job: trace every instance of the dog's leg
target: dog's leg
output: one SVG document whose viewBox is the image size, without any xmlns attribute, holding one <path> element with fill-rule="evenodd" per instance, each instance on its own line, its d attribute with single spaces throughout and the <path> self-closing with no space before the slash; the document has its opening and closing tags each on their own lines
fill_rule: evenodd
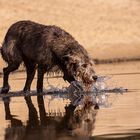
<svg viewBox="0 0 140 140">
<path fill-rule="evenodd" d="M 3 80 L 3 86 L 1 92 L 2 93 L 8 93 L 8 92 L 10 88 L 8 81 L 10 72 L 14 71 L 14 70 L 18 69 L 18 68 L 20 64 L 8 64 L 8 67 L 4 68 L 3 71 L 4 75 Z"/>
<path fill-rule="evenodd" d="M 35 69 L 36 71 L 35 66 L 37 66 L 33 63 L 25 63 L 27 76 L 25 85 L 23 91 L 25 92 L 29 92 L 30 90 L 31 84 L 33 80 L 35 73 Z"/>
<path fill-rule="evenodd" d="M 44 75 L 47 70 L 47 65 L 39 65 L 38 68 L 38 72 L 37 85 L 37 93 L 42 93 L 43 91 L 43 81 Z"/>
</svg>

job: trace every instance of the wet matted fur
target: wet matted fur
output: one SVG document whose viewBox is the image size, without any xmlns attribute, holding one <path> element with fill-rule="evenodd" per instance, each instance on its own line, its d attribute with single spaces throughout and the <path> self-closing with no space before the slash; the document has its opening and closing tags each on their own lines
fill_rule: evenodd
<svg viewBox="0 0 140 140">
<path fill-rule="evenodd" d="M 91 84 L 95 79 L 93 78 L 94 74 L 93 63 L 92 59 L 89 56 L 86 50 L 68 33 L 62 29 L 56 26 L 47 26 L 30 21 L 19 21 L 12 25 L 7 32 L 1 50 L 2 58 L 8 63 L 8 67 L 3 69 L 4 74 L 3 83 L 3 87 L 1 93 L 7 93 L 9 90 L 8 78 L 10 73 L 11 72 L 17 69 L 22 62 L 26 65 L 27 77 L 24 89 L 25 92 L 29 91 L 33 79 L 35 74 L 36 67 L 37 67 L 38 73 L 37 88 L 37 92 L 42 92 L 43 82 L 43 77 L 45 72 L 50 72 L 59 70 L 63 72 L 64 76 L 63 77 L 65 81 L 71 82 L 75 80 L 79 79 L 85 84 Z"/>
</svg>

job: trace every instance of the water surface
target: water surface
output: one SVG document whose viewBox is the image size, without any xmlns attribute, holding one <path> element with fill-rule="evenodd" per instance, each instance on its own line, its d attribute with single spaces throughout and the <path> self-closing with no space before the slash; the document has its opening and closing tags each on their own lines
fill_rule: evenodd
<svg viewBox="0 0 140 140">
<path fill-rule="evenodd" d="M 110 139 L 131 140 L 136 140 L 140 139 L 140 108 L 140 62 L 128 62 L 130 63 L 108 64 L 100 65 L 96 65 L 96 70 L 99 75 L 107 75 L 112 76 L 109 82 L 110 87 L 121 87 L 128 88 L 128 92 L 121 95 L 114 95 L 111 106 L 107 108 L 100 108 L 99 110 L 95 110 L 89 105 L 88 109 L 77 110 L 74 112 L 75 107 L 69 104 L 68 99 L 56 98 L 50 101 L 51 96 L 38 96 L 14 97 L 0 98 L 0 140 L 33 140 L 31 139 L 37 140 L 41 139 L 42 140 L 60 140 L 58 139 L 65 140 L 106 140 Z M 15 73 L 10 76 L 10 81 L 11 87 L 13 91 L 17 91 L 22 89 L 25 81 L 25 73 Z M 67 85 L 67 83 L 64 83 L 62 79 L 53 78 L 48 81 L 56 86 Z M 35 78 L 32 88 L 35 89 L 36 85 L 36 80 Z M 0 77 L 0 83 L 2 83 L 2 79 Z M 47 84 L 44 85 L 47 87 Z"/>
</svg>

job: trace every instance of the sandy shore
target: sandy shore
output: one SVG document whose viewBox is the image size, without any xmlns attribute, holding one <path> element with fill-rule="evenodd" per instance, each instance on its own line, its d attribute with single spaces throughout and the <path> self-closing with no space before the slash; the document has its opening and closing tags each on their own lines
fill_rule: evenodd
<svg viewBox="0 0 140 140">
<path fill-rule="evenodd" d="M 69 1 L 69 0 L 64 1 L 56 0 L 41 0 L 40 1 L 36 0 L 32 2 L 28 0 L 20 0 L 18 1 L 14 0 L 10 1 L 6 0 L 0 0 L 0 18 L 1 22 L 0 27 L 0 43 L 2 43 L 4 37 L 6 32 L 10 25 L 17 21 L 22 20 L 32 20 L 43 24 L 50 25 L 56 25 L 61 27 L 73 35 L 76 39 L 78 41 L 85 47 L 94 58 L 101 59 L 124 58 L 135 58 L 140 57 L 140 11 L 140 4 L 139 0 L 131 1 L 133 0 L 110 0 L 106 1 L 102 0 L 97 1 L 95 0 L 76 0 L 78 1 L 73 0 Z M 2 60 L 0 58 L 0 69 L 3 64 Z"/>
<path fill-rule="evenodd" d="M 67 31 L 74 36 L 77 41 L 84 46 L 93 58 L 99 60 L 104 60 L 100 62 L 109 62 L 123 60 L 125 57 L 125 60 L 129 60 L 137 58 L 140 59 L 140 15 L 140 4 L 139 0 L 131 1 L 133 0 L 110 0 L 106 1 L 102 0 L 97 1 L 95 0 L 76 0 L 78 1 L 73 0 L 69 1 L 69 0 L 64 1 L 56 0 L 43 0 L 31 2 L 28 0 L 20 0 L 18 1 L 14 0 L 10 1 L 6 0 L 0 0 L 0 18 L 1 22 L 0 27 L 0 45 L 3 41 L 3 39 L 10 25 L 17 21 L 22 20 L 32 20 L 43 24 L 50 25 L 55 25 L 59 26 Z M 2 73 L 2 69 L 6 64 L 0 56 L 0 73 Z"/>
</svg>

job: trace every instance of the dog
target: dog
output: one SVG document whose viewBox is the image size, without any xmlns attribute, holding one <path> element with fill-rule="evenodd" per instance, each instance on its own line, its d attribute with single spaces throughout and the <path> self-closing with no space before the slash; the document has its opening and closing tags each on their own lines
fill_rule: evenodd
<svg viewBox="0 0 140 140">
<path fill-rule="evenodd" d="M 80 79 L 85 85 L 94 83 L 96 81 L 97 77 L 93 68 L 93 61 L 87 52 L 69 33 L 58 27 L 53 25 L 46 26 L 32 21 L 18 21 L 12 25 L 8 30 L 5 37 L 2 45 L 1 50 L 2 57 L 8 65 L 7 67 L 3 69 L 4 76 L 3 77 L 3 85 L 1 93 L 8 93 L 10 87 L 8 81 L 8 79 L 10 72 L 15 71 L 20 65 L 23 62 L 26 68 L 27 77 L 25 85 L 23 91 L 28 93 L 30 90 L 31 84 L 35 74 L 36 68 L 38 72 L 37 87 L 37 92 L 39 93 L 43 92 L 43 77 L 46 72 L 48 73 L 54 71 L 58 71 L 56 70 L 62 71 L 64 80 L 70 82 Z"/>
</svg>

